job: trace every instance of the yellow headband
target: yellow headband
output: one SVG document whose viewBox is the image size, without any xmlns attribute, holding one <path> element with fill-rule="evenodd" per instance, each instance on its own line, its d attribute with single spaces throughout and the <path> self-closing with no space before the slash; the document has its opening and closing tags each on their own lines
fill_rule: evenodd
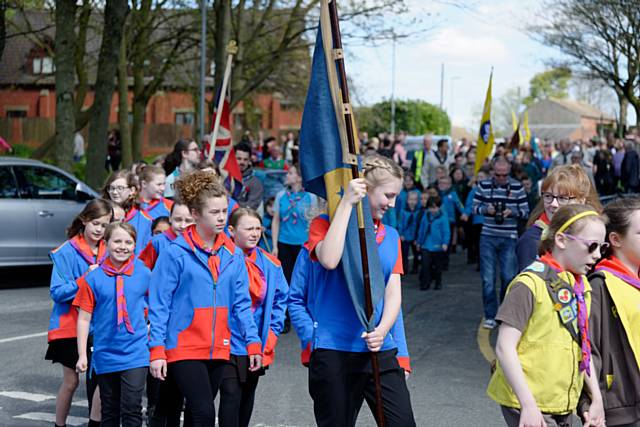
<svg viewBox="0 0 640 427">
<path fill-rule="evenodd" d="M 557 234 L 563 233 L 566 229 L 567 229 L 575 222 L 585 217 L 590 216 L 599 216 L 599 214 L 595 211 L 586 211 L 581 213 L 577 214 L 569 219 L 560 227 L 556 233 Z"/>
</svg>

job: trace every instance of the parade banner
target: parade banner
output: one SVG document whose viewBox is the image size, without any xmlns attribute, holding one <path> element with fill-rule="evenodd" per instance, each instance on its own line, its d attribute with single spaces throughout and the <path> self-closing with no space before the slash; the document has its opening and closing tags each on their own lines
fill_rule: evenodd
<svg viewBox="0 0 640 427">
<path fill-rule="evenodd" d="M 351 106 L 343 103 L 341 93 L 342 82 L 334 60 L 338 55 L 342 55 L 342 49 L 334 49 L 334 39 L 327 8 L 323 6 L 313 57 L 311 78 L 303 112 L 299 148 L 302 178 L 305 190 L 313 193 L 327 200 L 329 215 L 332 217 L 345 189 L 352 178 L 352 165 L 359 160 L 349 153 L 347 137 L 348 132 L 345 111 L 350 112 Z M 368 262 L 373 308 L 377 305 L 384 295 L 384 279 L 378 254 L 372 218 L 367 199 L 362 202 L 362 212 L 360 216 L 355 207 L 351 215 L 345 242 L 345 246 L 340 266 L 344 274 L 350 295 L 360 322 L 370 332 L 375 326 L 373 316 L 367 316 L 365 308 L 365 289 L 358 219 L 363 220 L 366 239 L 366 257 Z M 350 131 L 353 135 L 357 135 L 352 125 Z"/>
<path fill-rule="evenodd" d="M 204 156 L 215 161 L 218 166 L 227 188 L 233 196 L 241 193 L 243 182 L 242 177 L 242 173 L 236 159 L 232 141 L 230 105 L 228 96 L 225 96 L 222 106 L 221 116 L 218 120 L 219 126 L 216 140 L 213 142 L 214 132 L 210 135 L 210 141 L 204 148 Z M 211 123 L 216 123 L 218 112 L 217 107 L 214 111 Z M 210 152 L 212 145 L 214 151 L 211 155 Z"/>
<path fill-rule="evenodd" d="M 476 174 L 493 151 L 494 141 L 494 136 L 492 130 L 491 119 L 492 87 L 492 70 L 486 95 L 480 127 L 477 145 L 475 172 Z"/>
</svg>

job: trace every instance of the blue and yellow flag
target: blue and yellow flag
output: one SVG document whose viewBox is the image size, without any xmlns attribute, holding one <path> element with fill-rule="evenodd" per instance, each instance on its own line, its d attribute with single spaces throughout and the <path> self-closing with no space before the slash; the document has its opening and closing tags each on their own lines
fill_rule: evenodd
<svg viewBox="0 0 640 427">
<path fill-rule="evenodd" d="M 492 72 L 491 72 L 489 84 L 486 95 L 480 127 L 478 140 L 477 143 L 475 173 L 477 173 L 484 163 L 487 158 L 491 155 L 494 144 L 494 136 L 492 131 L 491 120 L 492 86 Z"/>
<path fill-rule="evenodd" d="M 320 26 L 318 31 L 312 63 L 312 71 L 301 124 L 299 153 L 304 189 L 326 199 L 330 218 L 332 217 L 345 189 L 351 179 L 351 164 L 359 161 L 359 157 L 349 155 L 344 111 L 352 112 L 350 105 L 346 105 L 342 102 L 341 85 L 334 58 L 342 57 L 342 51 L 334 49 L 327 0 L 322 0 Z M 357 211 L 354 207 L 349 222 L 342 259 L 338 268 L 342 270 L 356 313 L 363 326 L 369 331 L 375 327 L 374 319 L 368 318 L 365 313 L 363 268 L 359 238 Z M 384 279 L 377 250 L 372 217 L 366 197 L 362 203 L 373 306 L 375 307 L 384 295 Z"/>
</svg>

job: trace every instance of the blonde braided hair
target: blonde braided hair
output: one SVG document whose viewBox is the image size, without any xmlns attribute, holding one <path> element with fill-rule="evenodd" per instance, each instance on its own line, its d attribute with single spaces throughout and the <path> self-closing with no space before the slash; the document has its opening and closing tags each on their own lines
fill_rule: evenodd
<svg viewBox="0 0 640 427">
<path fill-rule="evenodd" d="M 362 157 L 362 164 L 365 180 L 369 188 L 374 187 L 389 179 L 389 177 L 396 178 L 402 180 L 403 178 L 403 171 L 401 167 L 391 159 L 377 154 L 370 154 Z"/>
</svg>

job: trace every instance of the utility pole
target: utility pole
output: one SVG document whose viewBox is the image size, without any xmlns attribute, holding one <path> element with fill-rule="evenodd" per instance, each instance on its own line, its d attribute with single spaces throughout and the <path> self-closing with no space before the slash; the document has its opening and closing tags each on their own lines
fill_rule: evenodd
<svg viewBox="0 0 640 427">
<path fill-rule="evenodd" d="M 205 89 L 206 67 L 206 0 L 201 0 L 201 31 L 200 54 L 200 70 L 199 93 L 199 127 L 198 132 L 199 142 L 202 144 L 204 140 L 205 128 Z"/>
<path fill-rule="evenodd" d="M 392 76 L 391 99 L 391 124 L 390 129 L 391 135 L 395 135 L 395 124 L 396 126 L 395 117 L 396 112 L 395 97 L 395 85 L 396 63 L 396 44 L 397 36 L 395 32 L 393 32 L 392 37 Z"/>
<path fill-rule="evenodd" d="M 444 104 L 443 104 L 444 84 L 444 76 L 445 70 L 444 72 L 445 67 L 443 62 L 441 65 L 441 76 L 440 95 L 440 109 L 443 110 Z"/>
</svg>

